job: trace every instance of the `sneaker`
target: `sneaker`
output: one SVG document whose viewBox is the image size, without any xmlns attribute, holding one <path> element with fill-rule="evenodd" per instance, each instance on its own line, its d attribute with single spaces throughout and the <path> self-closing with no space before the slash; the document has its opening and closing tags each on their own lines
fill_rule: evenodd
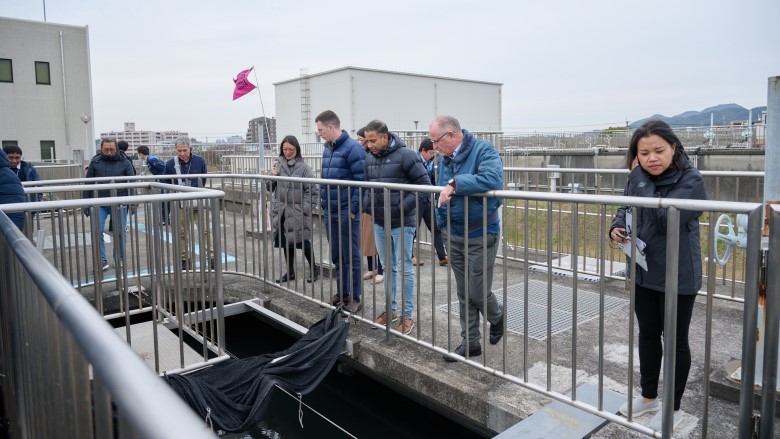
<svg viewBox="0 0 780 439">
<path fill-rule="evenodd" d="M 439 260 L 439 265 L 442 266 L 446 266 L 448 263 L 448 258 L 446 255 L 444 258 Z"/>
<path fill-rule="evenodd" d="M 498 343 L 501 339 L 504 333 L 504 322 L 505 310 L 499 321 L 495 325 L 491 323 L 489 329 L 489 340 L 490 344 L 494 345 Z"/>
<path fill-rule="evenodd" d="M 419 262 L 416 257 L 413 256 L 412 259 L 412 265 L 415 266 L 420 266 L 424 265 L 425 262 L 421 260 Z"/>
<path fill-rule="evenodd" d="M 455 349 L 452 354 L 446 354 L 443 357 L 445 361 L 450 362 L 454 362 L 458 361 L 458 358 L 452 355 L 453 354 L 463 357 L 465 357 L 465 347 L 463 343 Z M 474 357 L 482 355 L 481 345 L 473 343 L 469 345 L 469 350 L 468 357 Z"/>
<path fill-rule="evenodd" d="M 379 284 L 383 282 L 384 278 L 384 275 L 380 274 L 377 274 L 374 278 L 373 284 Z"/>
<path fill-rule="evenodd" d="M 663 413 L 660 411 L 654 416 L 647 427 L 657 431 L 662 431 L 662 421 Z M 673 423 L 672 430 L 678 427 L 682 420 L 682 411 L 678 410 L 673 412 Z"/>
<path fill-rule="evenodd" d="M 276 279 L 276 283 L 284 283 L 286 282 L 295 280 L 296 277 L 294 273 L 292 274 L 285 273 L 285 274 L 280 277 L 282 278 Z"/>
<path fill-rule="evenodd" d="M 379 325 L 386 326 L 387 324 L 387 316 L 386 312 L 383 312 L 376 318 L 374 322 Z M 392 314 L 392 320 L 390 320 L 394 323 L 398 321 L 398 315 L 395 313 Z"/>
<path fill-rule="evenodd" d="M 414 320 L 411 318 L 407 318 L 405 317 L 401 319 L 401 323 L 397 326 L 397 331 L 405 335 L 409 335 L 414 327 Z"/>
<path fill-rule="evenodd" d="M 107 271 L 110 267 L 107 261 L 102 261 L 102 271 Z"/>
<path fill-rule="evenodd" d="M 316 282 L 319 278 L 320 274 L 319 267 L 315 267 L 314 271 L 309 273 L 309 274 L 306 279 L 306 283 L 311 283 Z"/>
<path fill-rule="evenodd" d="M 648 413 L 659 410 L 660 406 L 659 400 L 656 398 L 647 403 L 644 402 L 644 398 L 641 394 L 633 399 L 632 409 L 633 409 L 633 417 L 639 416 L 643 414 Z M 628 400 L 619 408 L 619 413 L 627 417 L 628 415 Z"/>
<path fill-rule="evenodd" d="M 374 271 L 366 271 L 363 276 L 363 280 L 367 280 L 372 278 L 374 275 Z"/>
</svg>

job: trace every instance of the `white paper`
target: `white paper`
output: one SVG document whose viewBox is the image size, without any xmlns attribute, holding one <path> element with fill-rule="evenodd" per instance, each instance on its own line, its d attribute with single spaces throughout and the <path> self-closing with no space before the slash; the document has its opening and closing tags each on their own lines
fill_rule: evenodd
<svg viewBox="0 0 780 439">
<path fill-rule="evenodd" d="M 626 228 L 625 229 L 627 234 L 629 235 L 628 242 L 624 243 L 618 243 L 628 257 L 631 257 L 632 246 L 631 243 L 631 234 L 632 216 L 630 208 L 625 209 Z M 636 237 L 636 247 L 635 262 L 646 271 L 648 270 L 644 251 L 646 247 L 646 243 L 640 239 Z"/>
</svg>

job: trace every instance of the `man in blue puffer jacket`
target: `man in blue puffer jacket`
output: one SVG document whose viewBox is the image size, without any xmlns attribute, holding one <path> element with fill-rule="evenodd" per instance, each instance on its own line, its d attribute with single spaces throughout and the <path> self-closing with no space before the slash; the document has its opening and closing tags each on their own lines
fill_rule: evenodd
<svg viewBox="0 0 780 439">
<path fill-rule="evenodd" d="M 0 149 L 0 204 L 25 203 L 25 194 L 21 182 L 9 166 L 9 159 L 5 152 Z M 23 212 L 7 213 L 7 215 L 18 228 L 23 231 L 25 218 Z"/>
<path fill-rule="evenodd" d="M 476 138 L 468 130 L 462 129 L 458 120 L 451 116 L 437 116 L 429 126 L 429 135 L 436 149 L 440 152 L 438 186 L 443 186 L 436 213 L 437 223 L 450 246 L 447 250 L 455 277 L 460 308 L 460 319 L 462 343 L 454 350 L 455 354 L 466 357 L 481 355 L 479 312 L 490 322 L 489 342 L 496 345 L 504 334 L 504 311 L 491 291 L 495 259 L 497 254 L 500 228 L 499 207 L 502 201 L 497 198 L 472 197 L 472 195 L 503 188 L 503 167 L 496 149 L 490 142 Z M 465 257 L 469 262 L 468 284 L 465 283 Z M 468 223 L 465 223 L 466 213 L 465 196 L 468 196 Z M 445 354 L 445 361 L 454 362 L 457 358 Z M 483 203 L 487 203 L 487 218 L 483 217 Z M 487 246 L 483 246 L 483 233 L 487 233 Z M 488 269 L 482 270 L 485 261 Z M 487 292 L 483 291 L 485 279 Z M 483 231 L 483 221 L 487 227 Z"/>
<path fill-rule="evenodd" d="M 361 299 L 362 285 L 359 243 L 360 222 L 359 188 L 336 185 L 321 185 L 321 205 L 323 209 L 324 226 L 330 244 L 331 256 L 337 275 L 337 294 L 332 297 L 330 303 L 334 306 L 343 303 L 357 313 L 362 307 Z M 340 119 L 332 110 L 326 110 L 315 118 L 318 133 L 326 142 L 324 146 L 321 178 L 358 181 L 364 181 L 365 149 L 345 131 L 340 128 Z"/>
</svg>

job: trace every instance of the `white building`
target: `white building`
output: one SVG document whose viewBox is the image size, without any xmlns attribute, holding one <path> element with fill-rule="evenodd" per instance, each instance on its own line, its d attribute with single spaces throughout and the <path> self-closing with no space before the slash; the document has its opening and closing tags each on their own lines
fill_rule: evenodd
<svg viewBox="0 0 780 439">
<path fill-rule="evenodd" d="M 360 68 L 347 66 L 339 69 L 309 75 L 303 70 L 301 77 L 275 83 L 275 92 L 277 131 L 281 136 L 291 134 L 299 137 L 300 142 L 318 142 L 314 120 L 321 111 L 332 109 L 341 119 L 341 127 L 354 136 L 355 131 L 375 119 L 383 120 L 393 132 L 427 131 L 428 126 L 436 115 L 449 114 L 457 118 L 463 127 L 473 132 L 494 133 L 501 131 L 501 83 L 488 82 Z"/>
<path fill-rule="evenodd" d="M 24 158 L 29 161 L 48 160 L 73 160 L 81 161 L 93 155 L 93 110 L 88 27 L 64 25 L 0 17 L 0 116 L 0 139 L 3 145 L 16 144 L 24 150 Z"/>
<path fill-rule="evenodd" d="M 158 144 L 173 143 L 179 137 L 189 137 L 188 132 L 170 131 L 137 131 L 134 122 L 124 122 L 124 131 L 114 131 L 101 133 L 101 138 L 111 137 L 119 141 L 123 140 L 128 142 L 129 146 L 127 153 L 129 155 L 133 155 L 137 147 L 141 145 L 149 146 Z M 151 153 L 155 153 L 153 147 Z"/>
</svg>

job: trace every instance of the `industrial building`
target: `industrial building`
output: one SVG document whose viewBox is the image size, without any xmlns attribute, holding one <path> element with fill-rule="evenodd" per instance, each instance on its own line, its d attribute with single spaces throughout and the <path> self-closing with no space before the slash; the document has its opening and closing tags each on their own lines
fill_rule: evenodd
<svg viewBox="0 0 780 439">
<path fill-rule="evenodd" d="M 81 161 L 86 157 L 91 157 L 94 151 L 93 126 L 93 110 L 88 27 L 57 24 L 0 17 L 0 115 L 0 140 L 3 145 L 16 144 L 23 149 L 25 159 L 29 161 L 57 161 L 72 160 Z"/>
<path fill-rule="evenodd" d="M 374 119 L 379 119 L 387 123 L 392 132 L 427 132 L 428 126 L 435 116 L 441 114 L 450 114 L 459 119 L 463 127 L 475 132 L 488 133 L 497 133 L 501 131 L 501 83 L 388 71 L 347 66 L 339 69 L 309 75 L 304 68 L 300 77 L 275 83 L 275 100 L 277 124 L 277 132 L 283 135 L 294 134 L 303 142 L 317 142 L 314 118 L 321 112 L 330 109 L 340 116 L 342 128 L 354 136 L 355 131 Z"/>
</svg>

